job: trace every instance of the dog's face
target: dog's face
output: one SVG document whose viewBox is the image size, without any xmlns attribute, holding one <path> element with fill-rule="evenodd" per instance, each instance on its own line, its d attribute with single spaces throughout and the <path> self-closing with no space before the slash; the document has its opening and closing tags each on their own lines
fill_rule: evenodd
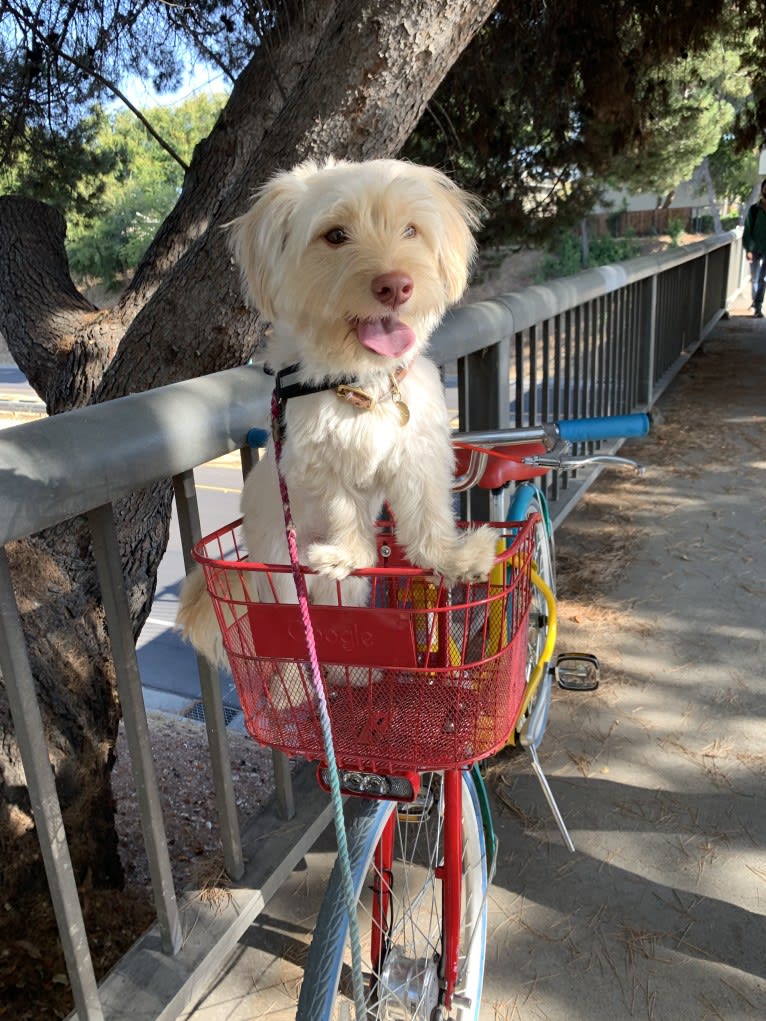
<svg viewBox="0 0 766 1021">
<path fill-rule="evenodd" d="M 254 304 L 276 327 L 272 360 L 300 360 L 317 376 L 385 370 L 409 361 L 422 349 L 447 307 L 462 296 L 475 249 L 472 231 L 477 225 L 480 205 L 437 170 L 393 160 L 380 160 L 363 163 L 305 163 L 265 184 L 252 208 L 232 224 L 232 246 Z M 293 350 L 278 351 L 280 343 Z"/>
</svg>

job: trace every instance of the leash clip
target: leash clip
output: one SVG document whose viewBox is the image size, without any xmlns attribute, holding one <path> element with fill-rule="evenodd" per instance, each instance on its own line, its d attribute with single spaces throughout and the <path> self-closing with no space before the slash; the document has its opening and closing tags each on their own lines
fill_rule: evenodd
<svg viewBox="0 0 766 1021">
<path fill-rule="evenodd" d="M 284 403 L 277 395 L 276 390 L 272 393 L 271 410 L 271 432 L 275 445 L 281 444 L 284 436 Z"/>
</svg>

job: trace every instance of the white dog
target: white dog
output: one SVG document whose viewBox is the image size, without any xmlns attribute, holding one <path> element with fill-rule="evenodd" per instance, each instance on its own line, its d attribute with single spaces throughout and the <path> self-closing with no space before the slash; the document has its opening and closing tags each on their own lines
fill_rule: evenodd
<svg viewBox="0 0 766 1021">
<path fill-rule="evenodd" d="M 477 225 L 479 204 L 437 170 L 394 160 L 305 163 L 265 184 L 252 208 L 232 224 L 232 247 L 253 303 L 272 324 L 266 355 L 284 394 L 282 467 L 296 528 L 301 561 L 319 572 L 309 578 L 311 601 L 336 603 L 336 582 L 356 569 L 373 566 L 377 558 L 374 523 L 385 500 L 395 517 L 397 539 L 411 561 L 452 581 L 486 579 L 495 555 L 495 538 L 488 528 L 459 532 L 454 522 L 451 493 L 454 464 L 448 413 L 438 370 L 423 354 L 430 336 L 448 306 L 462 297 L 475 247 L 472 230 Z M 289 563 L 273 445 L 249 475 L 242 494 L 243 529 L 250 559 L 265 563 Z M 218 629 L 200 574 L 196 571 L 184 585 L 178 623 L 198 650 L 213 661 L 224 661 Z M 343 602 L 364 603 L 366 586 L 344 581 Z M 279 597 L 295 600 L 286 590 Z"/>
</svg>

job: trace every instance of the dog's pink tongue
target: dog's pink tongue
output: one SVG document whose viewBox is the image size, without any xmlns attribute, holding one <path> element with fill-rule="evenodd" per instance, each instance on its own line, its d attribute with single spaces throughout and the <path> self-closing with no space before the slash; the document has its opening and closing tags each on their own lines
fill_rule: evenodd
<svg viewBox="0 0 766 1021">
<path fill-rule="evenodd" d="M 412 347 L 416 339 L 414 332 L 409 326 L 393 315 L 380 320 L 368 321 L 359 321 L 356 328 L 359 341 L 362 345 L 380 355 L 396 358 L 402 355 Z"/>
</svg>

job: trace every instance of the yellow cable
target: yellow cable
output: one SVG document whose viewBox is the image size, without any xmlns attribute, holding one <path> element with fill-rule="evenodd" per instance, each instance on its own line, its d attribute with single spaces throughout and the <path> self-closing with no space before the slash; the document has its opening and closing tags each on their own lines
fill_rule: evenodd
<svg viewBox="0 0 766 1021">
<path fill-rule="evenodd" d="M 489 608 L 489 631 L 487 647 L 488 655 L 493 655 L 506 646 L 507 642 L 507 615 L 505 611 L 503 599 L 493 599 Z M 505 547 L 504 541 L 500 539 L 496 545 L 496 551 L 498 559 L 491 571 L 488 579 L 491 591 L 502 592 L 505 587 L 505 574 L 506 564 L 501 560 Z"/>
</svg>

